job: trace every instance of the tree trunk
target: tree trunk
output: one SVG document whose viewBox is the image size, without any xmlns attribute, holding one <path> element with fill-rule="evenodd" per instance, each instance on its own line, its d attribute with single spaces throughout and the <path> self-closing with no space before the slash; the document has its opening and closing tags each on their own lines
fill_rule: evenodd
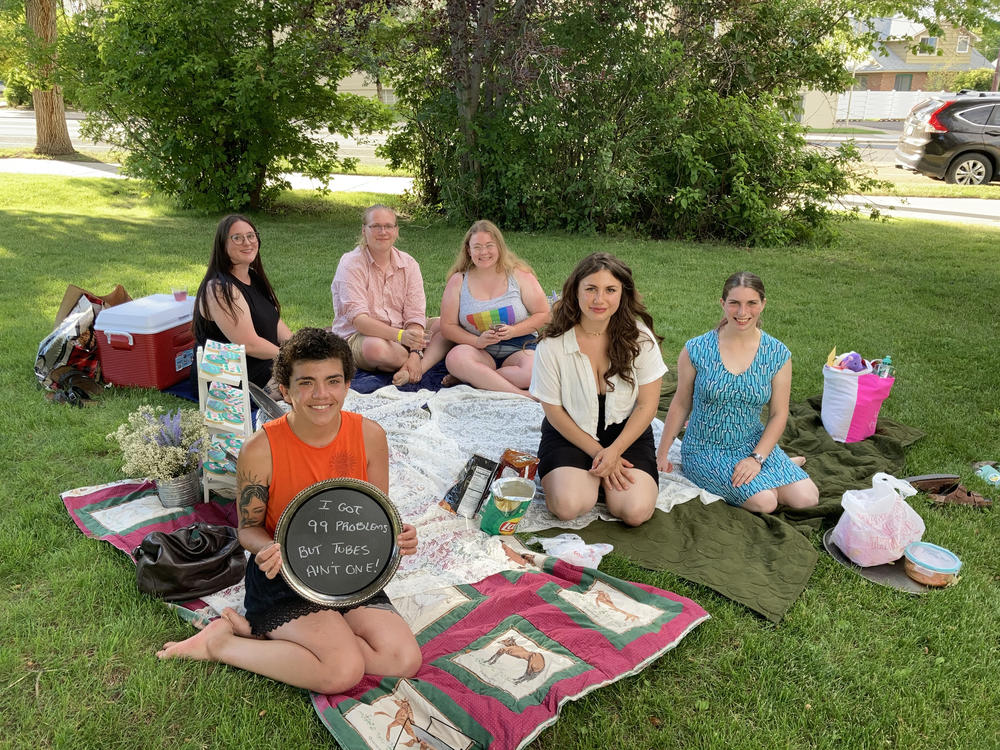
<svg viewBox="0 0 1000 750">
<path fill-rule="evenodd" d="M 61 87 L 51 84 L 46 88 L 37 88 L 32 91 L 32 96 L 36 122 L 36 153 L 50 155 L 66 155 L 75 153 L 68 131 Z M 55 67 L 55 46 L 57 35 L 56 17 L 57 11 L 57 0 L 25 0 L 26 22 L 47 54 L 47 60 L 36 72 L 40 80 L 48 80 Z"/>
</svg>

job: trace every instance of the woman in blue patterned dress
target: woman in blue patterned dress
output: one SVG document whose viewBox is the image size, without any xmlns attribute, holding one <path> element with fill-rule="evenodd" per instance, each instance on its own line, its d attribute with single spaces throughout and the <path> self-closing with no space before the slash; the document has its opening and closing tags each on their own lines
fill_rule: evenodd
<svg viewBox="0 0 1000 750">
<path fill-rule="evenodd" d="M 763 282 L 753 273 L 743 272 L 729 276 L 724 285 L 721 301 L 724 317 L 717 328 L 687 342 L 678 360 L 678 387 L 670 406 L 657 455 L 658 469 L 670 472 L 674 467 L 667 457 L 668 450 L 690 414 L 681 449 L 683 474 L 696 484 L 723 497 L 728 504 L 770 514 L 780 505 L 801 508 L 818 504 L 818 490 L 808 475 L 776 445 L 787 422 L 792 371 L 789 349 L 783 344 L 760 329 L 760 316 L 766 304 Z M 769 416 L 766 425 L 760 421 L 761 408 L 767 403 Z"/>
</svg>

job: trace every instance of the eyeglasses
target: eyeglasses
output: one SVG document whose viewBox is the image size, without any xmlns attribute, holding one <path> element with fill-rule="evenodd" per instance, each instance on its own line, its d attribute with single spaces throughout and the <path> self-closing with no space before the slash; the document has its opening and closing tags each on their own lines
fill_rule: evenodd
<svg viewBox="0 0 1000 750">
<path fill-rule="evenodd" d="M 240 245 L 248 243 L 258 243 L 260 235 L 256 231 L 244 234 L 234 234 L 229 236 L 229 239 L 234 243 Z"/>
<path fill-rule="evenodd" d="M 385 231 L 390 231 L 396 228 L 398 226 L 395 224 L 369 224 L 368 228 L 376 232 Z"/>
</svg>

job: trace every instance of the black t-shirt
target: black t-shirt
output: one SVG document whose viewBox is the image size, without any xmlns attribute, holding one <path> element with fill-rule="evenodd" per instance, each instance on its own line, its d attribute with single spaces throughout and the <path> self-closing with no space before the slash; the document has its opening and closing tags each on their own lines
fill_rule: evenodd
<svg viewBox="0 0 1000 750">
<path fill-rule="evenodd" d="M 241 292 L 249 309 L 254 329 L 258 336 L 278 346 L 277 326 L 279 319 L 278 309 L 268 298 L 262 281 L 251 271 L 251 284 L 247 285 L 230 274 L 226 274 L 226 278 Z M 194 333 L 197 345 L 203 346 L 208 339 L 224 343 L 231 343 L 215 322 L 204 318 L 197 308 L 194 312 Z M 248 376 L 250 381 L 263 388 L 271 378 L 273 359 L 261 359 L 247 355 Z"/>
</svg>

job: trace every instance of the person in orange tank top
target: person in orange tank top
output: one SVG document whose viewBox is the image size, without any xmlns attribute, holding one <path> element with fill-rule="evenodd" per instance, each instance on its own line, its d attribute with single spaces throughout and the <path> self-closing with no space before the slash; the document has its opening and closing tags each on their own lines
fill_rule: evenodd
<svg viewBox="0 0 1000 750">
<path fill-rule="evenodd" d="M 323 479 L 345 476 L 366 480 L 388 494 L 388 445 L 381 426 L 359 415 L 341 410 L 355 367 L 346 341 L 324 329 L 303 328 L 281 346 L 273 371 L 285 401 L 292 405 L 292 413 L 268 423 L 243 446 L 237 466 L 240 543 L 255 556 L 246 567 L 246 618 L 229 608 L 202 631 L 182 642 L 165 644 L 157 655 L 161 658 L 188 658 L 221 662 L 322 694 L 342 693 L 357 684 L 365 674 L 412 677 L 421 665 L 421 653 L 415 637 L 383 592 L 361 605 L 347 610 L 330 608 L 303 599 L 279 577 L 282 556 L 272 534 L 281 512 L 299 491 Z M 402 555 L 414 554 L 417 544 L 416 529 L 405 523 L 397 541 Z"/>
</svg>

